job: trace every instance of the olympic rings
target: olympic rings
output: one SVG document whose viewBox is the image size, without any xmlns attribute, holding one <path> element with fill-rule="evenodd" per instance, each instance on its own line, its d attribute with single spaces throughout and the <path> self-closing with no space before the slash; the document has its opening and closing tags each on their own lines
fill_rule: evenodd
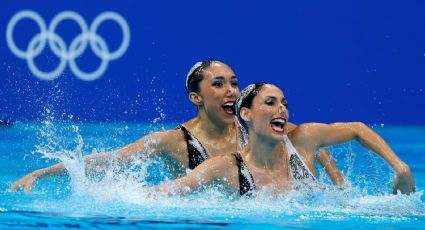
<svg viewBox="0 0 425 230">
<path fill-rule="evenodd" d="M 106 70 L 110 61 L 120 58 L 126 51 L 130 43 L 130 29 L 125 19 L 119 14 L 110 11 L 104 12 L 96 17 L 89 28 L 86 23 L 83 17 L 77 13 L 72 11 L 63 11 L 55 16 L 48 27 L 46 25 L 42 17 L 36 12 L 29 10 L 24 10 L 15 14 L 10 20 L 7 26 L 6 33 L 6 41 L 11 51 L 19 58 L 26 59 L 28 67 L 33 74 L 40 79 L 45 80 L 52 80 L 60 76 L 65 69 L 68 63 L 73 74 L 82 80 L 89 81 L 95 80 L 102 76 Z M 13 32 L 15 27 L 18 22 L 26 18 L 33 20 L 41 31 L 33 37 L 29 43 L 26 50 L 22 50 L 17 47 L 13 38 Z M 97 34 L 98 27 L 106 20 L 111 20 L 117 23 L 121 28 L 123 36 L 121 45 L 115 51 L 110 52 L 108 46 L 103 37 Z M 39 69 L 34 62 L 34 58 L 41 54 L 47 43 L 53 54 L 57 56 L 60 60 L 58 66 L 50 72 L 44 72 Z M 88 73 L 81 70 L 76 63 L 76 59 L 86 50 L 88 43 L 95 55 L 101 59 L 100 65 L 95 71 Z M 81 33 L 73 39 L 68 47 L 63 38 L 58 35 L 55 31 L 57 26 L 64 20 L 74 20 L 81 29 Z"/>
</svg>

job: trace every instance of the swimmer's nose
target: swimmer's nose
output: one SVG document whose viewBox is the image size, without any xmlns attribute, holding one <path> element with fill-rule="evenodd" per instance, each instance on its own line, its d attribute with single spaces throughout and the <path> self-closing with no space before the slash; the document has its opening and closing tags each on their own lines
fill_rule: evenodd
<svg viewBox="0 0 425 230">
<path fill-rule="evenodd" d="M 234 89 L 230 88 L 229 90 L 229 94 L 228 92 L 229 96 L 233 96 L 231 97 L 235 96 L 235 94 Z"/>
<path fill-rule="evenodd" d="M 281 103 L 280 102 L 278 109 L 278 113 L 280 114 L 284 114 L 286 110 L 286 106 Z"/>
<path fill-rule="evenodd" d="M 227 91 L 226 96 L 233 97 L 237 96 L 236 95 L 235 93 L 236 89 L 229 84 L 227 84 L 227 89 L 226 89 Z"/>
</svg>

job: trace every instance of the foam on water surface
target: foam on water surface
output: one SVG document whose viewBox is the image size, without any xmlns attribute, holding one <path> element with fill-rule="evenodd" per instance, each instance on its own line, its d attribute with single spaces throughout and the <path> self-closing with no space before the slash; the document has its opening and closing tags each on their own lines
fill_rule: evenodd
<svg viewBox="0 0 425 230">
<path fill-rule="evenodd" d="M 44 158 L 58 159 L 64 163 L 70 175 L 70 180 L 65 178 L 47 179 L 40 182 L 32 192 L 27 194 L 20 192 L 14 193 L 7 191 L 7 186 L 30 168 L 31 163 L 21 157 L 16 157 L 15 161 L 18 165 L 8 165 L 12 170 L 17 168 L 19 164 L 26 165 L 25 170 L 18 170 L 17 174 L 2 174 L 3 188 L 0 211 L 8 216 L 14 213 L 19 216 L 24 212 L 34 212 L 38 215 L 57 215 L 61 218 L 80 218 L 107 217 L 141 221 L 156 220 L 176 222 L 189 220 L 196 222 L 214 221 L 252 227 L 256 224 L 268 224 L 298 227 L 319 226 L 330 226 L 329 221 L 355 225 L 363 221 L 372 224 L 380 223 L 383 227 L 405 222 L 413 228 L 417 224 L 425 227 L 425 205 L 423 198 L 423 164 L 410 165 L 417 179 L 417 192 L 411 196 L 390 194 L 393 175 L 383 161 L 352 144 L 336 147 L 331 150 L 349 183 L 344 190 L 331 186 L 322 172 L 318 177 L 320 184 L 317 189 L 299 190 L 275 197 L 260 193 L 253 199 L 240 198 L 233 193 L 225 192 L 225 188 L 219 186 L 211 187 L 187 196 L 157 197 L 148 196 L 145 191 L 146 179 L 150 172 L 150 165 L 159 163 L 152 159 L 137 159 L 134 164 L 124 167 L 114 163 L 98 176 L 84 174 L 87 166 L 82 156 L 92 152 L 99 142 L 94 137 L 98 132 L 91 133 L 93 126 L 104 132 L 113 133 L 124 125 L 113 126 L 105 124 L 94 125 L 49 124 L 36 128 L 29 124 L 15 126 L 23 132 L 38 132 L 35 151 L 38 155 L 27 160 L 39 161 Z M 130 125 L 126 132 L 131 133 L 138 129 L 145 129 L 134 136 L 136 140 L 142 132 L 150 132 L 143 126 Z M 103 140 L 103 144 L 112 143 L 119 145 L 121 141 L 112 142 L 122 134 L 118 132 Z M 357 161 L 369 161 L 366 167 Z M 59 136 L 65 137 L 64 140 L 54 141 Z M 52 165 L 49 160 L 43 165 Z M 416 168 L 420 169 L 422 173 L 416 173 Z M 25 213 L 33 218 L 37 215 Z"/>
</svg>

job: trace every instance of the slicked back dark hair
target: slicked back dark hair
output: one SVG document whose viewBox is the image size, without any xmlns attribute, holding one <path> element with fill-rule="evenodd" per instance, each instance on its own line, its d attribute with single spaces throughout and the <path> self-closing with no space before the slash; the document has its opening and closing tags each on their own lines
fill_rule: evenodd
<svg viewBox="0 0 425 230">
<path fill-rule="evenodd" d="M 192 92 L 199 93 L 200 90 L 199 83 L 203 80 L 204 76 L 205 70 L 209 67 L 214 63 L 221 63 L 220 61 L 213 59 L 210 59 L 199 62 L 197 62 L 190 70 L 188 74 L 186 79 L 186 83 L 185 87 L 188 94 Z"/>
</svg>

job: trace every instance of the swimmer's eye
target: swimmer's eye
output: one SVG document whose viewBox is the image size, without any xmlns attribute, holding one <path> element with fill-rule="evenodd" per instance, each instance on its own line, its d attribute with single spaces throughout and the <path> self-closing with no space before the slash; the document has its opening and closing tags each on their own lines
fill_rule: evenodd
<svg viewBox="0 0 425 230">
<path fill-rule="evenodd" d="M 230 82 L 232 86 L 233 87 L 237 87 L 238 85 L 238 81 L 236 77 L 232 77 Z"/>
<path fill-rule="evenodd" d="M 288 108 L 288 103 L 285 97 L 284 100 L 283 98 L 281 103 L 287 108 Z"/>
<path fill-rule="evenodd" d="M 269 98 L 265 100 L 265 104 L 270 106 L 274 106 L 276 104 L 276 100 L 273 98 Z M 283 106 L 286 106 L 284 107 L 288 108 L 288 104 L 286 99 L 284 97 L 281 102 Z"/>
<path fill-rule="evenodd" d="M 265 102 L 266 105 L 270 105 L 271 106 L 275 105 L 275 100 L 273 99 L 266 99 Z"/>
<path fill-rule="evenodd" d="M 212 84 L 212 86 L 217 87 L 222 87 L 224 83 L 221 81 L 214 81 Z"/>
</svg>

